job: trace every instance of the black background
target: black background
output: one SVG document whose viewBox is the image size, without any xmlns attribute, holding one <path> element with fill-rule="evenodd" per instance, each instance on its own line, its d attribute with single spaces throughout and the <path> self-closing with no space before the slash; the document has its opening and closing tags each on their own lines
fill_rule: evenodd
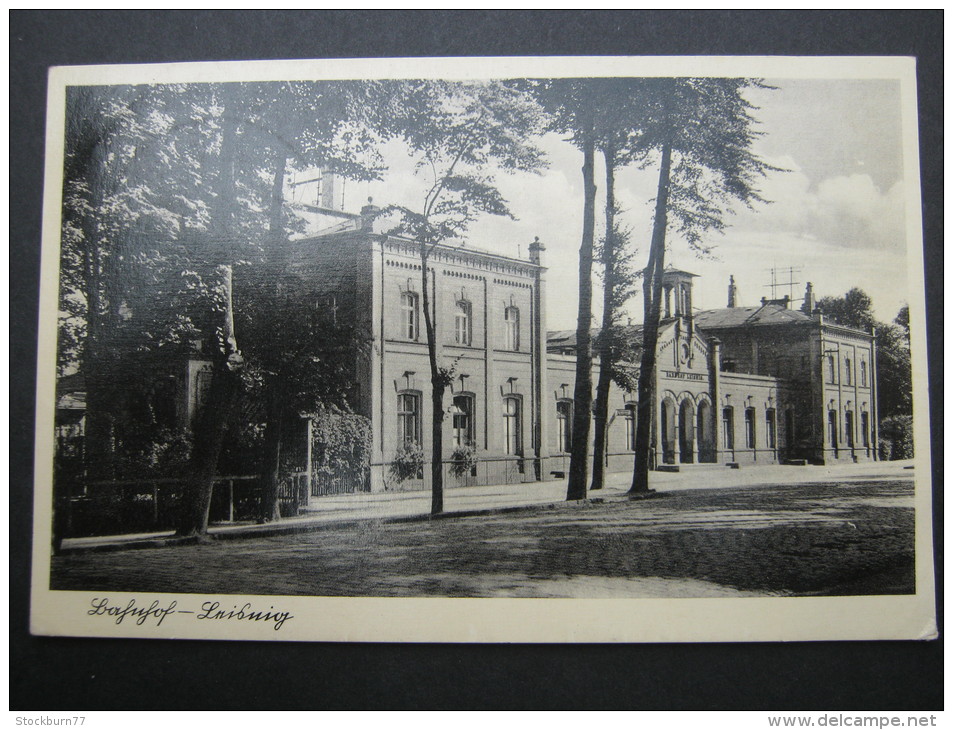
<svg viewBox="0 0 953 730">
<path fill-rule="evenodd" d="M 282 11 L 10 11 L 11 302 L 11 624 L 10 709 L 247 709 L 444 708 L 882 710 L 942 710 L 942 642 L 641 645 L 404 645 L 154 641 L 30 637 L 28 632 L 32 486 L 32 449 L 46 73 L 53 65 L 257 59 L 496 55 L 904 55 L 917 57 L 930 359 L 935 502 L 939 607 L 942 616 L 942 181 L 943 11 L 705 11 L 611 11 Z"/>
</svg>

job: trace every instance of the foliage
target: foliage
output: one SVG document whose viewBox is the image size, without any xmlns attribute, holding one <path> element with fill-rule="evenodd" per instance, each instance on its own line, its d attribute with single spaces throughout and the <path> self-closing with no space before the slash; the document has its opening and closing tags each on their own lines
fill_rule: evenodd
<svg viewBox="0 0 953 730">
<path fill-rule="evenodd" d="M 390 475 L 396 482 L 400 483 L 408 479 L 419 479 L 423 477 L 424 454 L 420 445 L 415 442 L 407 442 L 398 447 L 389 469 Z"/>
<path fill-rule="evenodd" d="M 450 474 L 458 478 L 465 476 L 470 475 L 478 462 L 476 449 L 471 444 L 466 444 L 455 447 L 451 455 L 451 463 L 449 469 Z"/>
<path fill-rule="evenodd" d="M 306 415 L 312 422 L 313 465 L 317 471 L 332 474 L 344 472 L 350 474 L 365 476 L 369 472 L 371 447 L 371 424 L 368 418 L 334 406 L 321 407 Z"/>
<path fill-rule="evenodd" d="M 879 449 L 879 455 L 882 460 L 894 460 L 911 459 L 914 455 L 913 425 L 912 416 L 905 415 L 889 416 L 881 421 L 879 429 L 880 438 Z"/>
</svg>

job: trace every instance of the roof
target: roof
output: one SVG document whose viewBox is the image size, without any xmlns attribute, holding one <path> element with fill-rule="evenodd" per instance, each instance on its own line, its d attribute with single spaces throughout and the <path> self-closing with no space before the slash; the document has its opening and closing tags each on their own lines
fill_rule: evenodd
<svg viewBox="0 0 953 730">
<path fill-rule="evenodd" d="M 735 307 L 701 311 L 694 315 L 694 321 L 696 326 L 702 329 L 720 329 L 753 326 L 759 326 L 808 323 L 814 321 L 812 317 L 799 310 L 794 310 L 778 304 L 769 303 L 763 305 L 743 307 Z"/>
<path fill-rule="evenodd" d="M 574 349 L 576 346 L 576 329 L 569 330 L 551 331 L 547 333 L 547 349 L 550 351 L 556 351 L 566 349 Z M 642 325 L 626 325 L 621 328 L 632 347 L 640 347 L 642 343 L 643 329 Z M 599 335 L 602 329 L 596 328 L 591 331 L 591 336 L 594 341 Z"/>
<path fill-rule="evenodd" d="M 666 274 L 681 274 L 686 276 L 698 278 L 699 275 L 679 269 L 675 267 L 671 265 L 666 266 L 663 273 Z"/>
</svg>

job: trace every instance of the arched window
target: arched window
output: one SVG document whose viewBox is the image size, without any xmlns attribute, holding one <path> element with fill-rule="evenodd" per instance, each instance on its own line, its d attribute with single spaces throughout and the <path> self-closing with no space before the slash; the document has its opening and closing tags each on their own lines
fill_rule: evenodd
<svg viewBox="0 0 953 730">
<path fill-rule="evenodd" d="M 398 394 L 397 406 L 398 428 L 398 444 L 420 443 L 420 394 L 416 392 L 406 392 Z"/>
<path fill-rule="evenodd" d="M 416 293 L 407 291 L 401 294 L 401 336 L 413 340 L 418 339 L 419 329 L 419 298 Z"/>
<path fill-rule="evenodd" d="M 833 355 L 828 355 L 828 367 L 829 383 L 836 383 L 836 369 L 834 357 Z"/>
<path fill-rule="evenodd" d="M 852 384 L 852 363 L 850 358 L 845 358 L 845 384 L 849 386 Z"/>
<path fill-rule="evenodd" d="M 774 450 L 777 446 L 777 434 L 776 413 L 775 409 L 766 409 L 766 433 L 767 447 Z"/>
<path fill-rule="evenodd" d="M 470 302 L 463 300 L 456 301 L 455 318 L 455 340 L 456 344 L 465 345 L 470 345 L 472 341 L 472 333 L 471 316 L 472 310 Z"/>
<path fill-rule="evenodd" d="M 557 447 L 560 452 L 571 452 L 572 436 L 573 403 L 569 400 L 561 400 L 556 403 L 557 431 Z"/>
<path fill-rule="evenodd" d="M 505 307 L 504 314 L 505 340 L 505 349 L 515 351 L 520 350 L 520 313 L 518 308 L 514 306 Z"/>
<path fill-rule="evenodd" d="M 521 409 L 520 398 L 510 396 L 503 399 L 503 437 L 505 454 L 518 456 L 522 456 L 522 439 L 520 423 Z"/>
<path fill-rule="evenodd" d="M 863 387 L 867 387 L 867 362 L 862 360 L 860 364 L 860 385 Z"/>
<path fill-rule="evenodd" d="M 753 450 L 756 446 L 755 413 L 755 408 L 745 408 L 745 435 L 746 447 Z"/>
<path fill-rule="evenodd" d="M 637 405 L 633 403 L 628 403 L 625 407 L 626 446 L 630 451 L 635 451 L 637 414 Z"/>
<path fill-rule="evenodd" d="M 733 409 L 732 407 L 727 407 L 723 409 L 722 414 L 723 438 L 724 448 L 728 450 L 734 449 Z"/>
<path fill-rule="evenodd" d="M 459 447 L 473 444 L 473 397 L 469 395 L 454 395 L 451 411 L 452 417 L 453 440 L 454 446 Z"/>
</svg>

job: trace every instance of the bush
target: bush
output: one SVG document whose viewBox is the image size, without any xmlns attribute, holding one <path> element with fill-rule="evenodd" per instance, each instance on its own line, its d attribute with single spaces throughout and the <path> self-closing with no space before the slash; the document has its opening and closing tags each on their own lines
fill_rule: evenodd
<svg viewBox="0 0 953 730">
<path fill-rule="evenodd" d="M 398 448 L 390 467 L 390 475 L 398 484 L 408 479 L 420 479 L 423 475 L 424 454 L 419 444 L 412 442 L 407 442 Z"/>
<path fill-rule="evenodd" d="M 452 453 L 449 471 L 451 475 L 458 478 L 470 475 L 477 464 L 477 457 L 475 447 L 469 445 L 457 446 Z"/>
<path fill-rule="evenodd" d="M 912 417 L 907 415 L 893 416 L 883 419 L 880 424 L 879 455 L 882 460 L 898 460 L 914 458 L 913 428 Z"/>
<path fill-rule="evenodd" d="M 371 422 L 366 417 L 330 406 L 308 415 L 312 422 L 313 465 L 317 471 L 329 474 L 348 474 L 359 479 L 365 478 L 369 470 L 371 446 Z"/>
</svg>

